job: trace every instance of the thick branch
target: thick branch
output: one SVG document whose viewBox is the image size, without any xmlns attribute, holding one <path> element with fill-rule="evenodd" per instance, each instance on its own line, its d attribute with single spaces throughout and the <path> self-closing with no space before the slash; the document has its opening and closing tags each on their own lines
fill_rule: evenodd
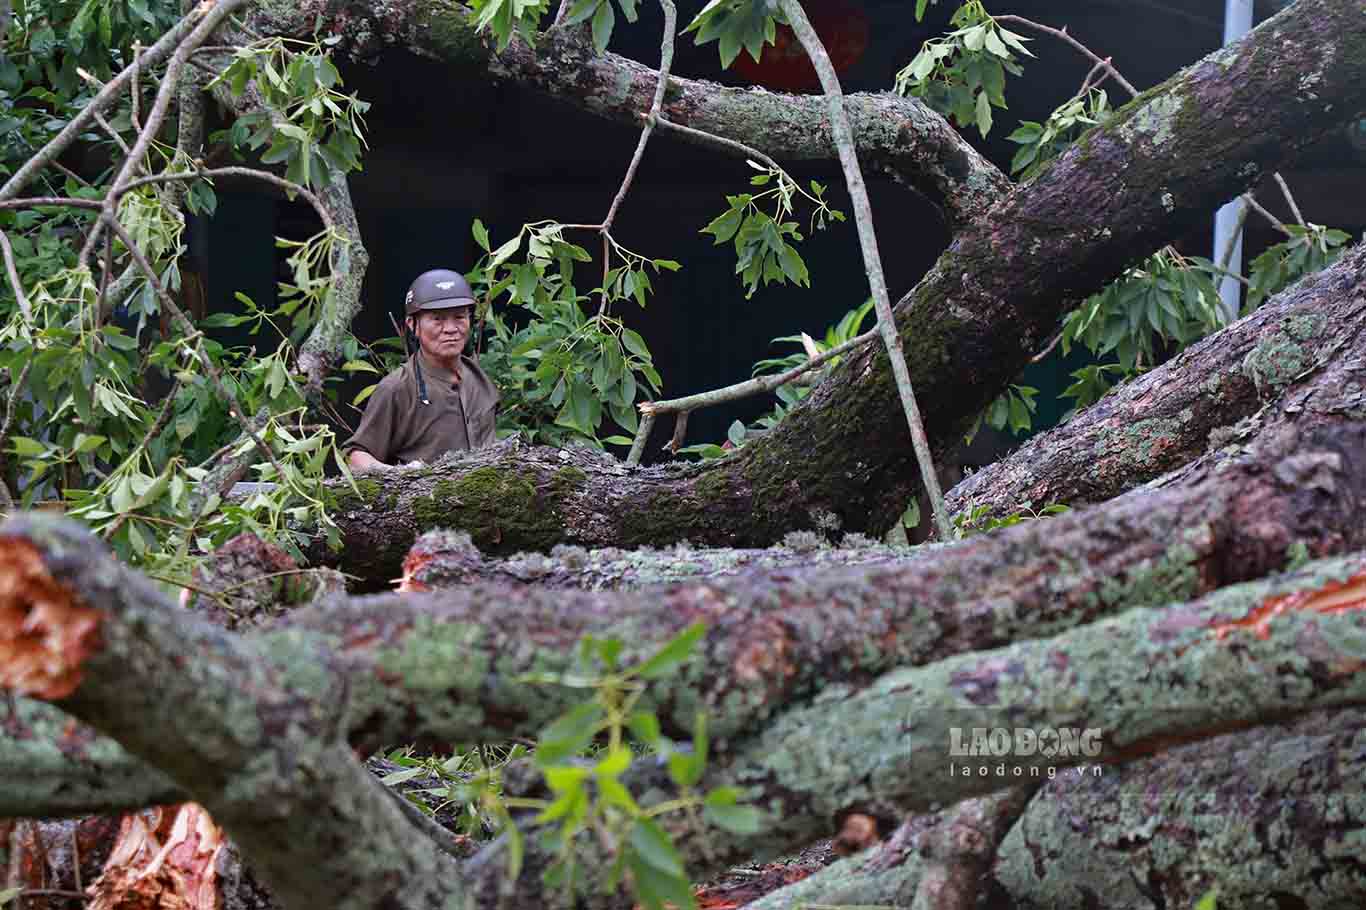
<svg viewBox="0 0 1366 910">
<path fill-rule="evenodd" d="M 948 504 L 953 513 L 985 505 L 993 515 L 1010 514 L 1029 501 L 1036 507 L 1052 502 L 1075 505 L 1103 501 L 1147 482 L 1211 450 L 1235 444 L 1256 432 L 1269 418 L 1320 388 L 1319 374 L 1336 360 L 1351 362 L 1366 357 L 1366 245 L 1358 245 L 1333 266 L 1306 279 L 1234 325 L 1199 342 L 1168 363 L 1118 388 L 1062 425 L 1033 438 L 1004 459 L 966 478 L 949 493 Z M 1350 383 L 1357 371 L 1348 366 L 1338 379 Z"/>
<path fill-rule="evenodd" d="M 329 708 L 342 698 L 326 677 L 298 675 L 247 640 L 231 636 L 169 604 L 138 574 L 113 568 L 112 558 L 75 525 L 35 515 L 6 523 L 0 548 L 7 553 L 5 594 L 0 612 L 7 620 L 32 621 L 53 634 L 70 636 L 61 656 L 60 676 L 41 690 L 67 712 L 117 740 L 127 751 L 158 767 L 207 809 L 239 844 L 285 906 L 435 908 L 459 896 L 460 883 L 449 857 L 417 830 L 338 737 L 337 719 Z"/>
<path fill-rule="evenodd" d="M 473 32 L 474 14 L 450 0 L 425 0 L 412 6 L 409 19 L 395 14 L 391 8 L 377 3 L 365 10 L 348 4 L 345 17 L 332 18 L 337 0 L 313 0 L 293 6 L 271 5 L 257 11 L 257 27 L 266 34 L 312 35 L 315 21 L 338 22 L 337 31 L 353 52 L 365 56 L 395 41 L 452 64 L 485 66 L 491 75 L 523 85 L 603 117 L 635 125 L 650 107 L 658 80 L 657 70 L 612 53 L 597 56 L 580 29 L 552 29 L 539 37 L 534 51 L 517 39 L 497 55 Z M 845 103 L 858 143 L 859 158 L 871 172 L 892 177 L 916 189 L 942 208 L 951 227 L 966 223 L 987 209 L 1011 184 L 999 170 L 974 150 L 944 119 L 917 100 L 886 93 L 849 95 Z M 757 146 L 777 159 L 833 161 L 837 154 L 821 96 L 773 94 L 762 89 L 728 88 L 702 81 L 670 77 L 660 113 L 669 121 Z M 357 21 L 368 12 L 370 21 Z"/>
</svg>

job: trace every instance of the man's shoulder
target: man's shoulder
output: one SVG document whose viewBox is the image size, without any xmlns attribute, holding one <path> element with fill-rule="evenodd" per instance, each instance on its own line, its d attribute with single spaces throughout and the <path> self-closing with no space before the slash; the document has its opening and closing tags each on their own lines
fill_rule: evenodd
<svg viewBox="0 0 1366 910">
<path fill-rule="evenodd" d="M 372 395 L 371 399 L 391 400 L 405 396 L 409 389 L 408 375 L 411 371 L 410 362 L 404 362 L 381 379 L 375 391 Z"/>
<path fill-rule="evenodd" d="M 485 394 L 495 402 L 501 397 L 497 387 L 475 359 L 467 355 L 461 355 L 461 362 L 462 374 L 472 380 L 485 389 Z"/>
</svg>

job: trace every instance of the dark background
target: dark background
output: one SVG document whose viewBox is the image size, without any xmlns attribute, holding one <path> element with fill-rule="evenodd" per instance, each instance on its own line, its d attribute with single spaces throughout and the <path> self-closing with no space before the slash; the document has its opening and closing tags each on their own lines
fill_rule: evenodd
<svg viewBox="0 0 1366 910">
<path fill-rule="evenodd" d="M 528 221 L 550 218 L 567 223 L 596 223 L 604 217 L 637 141 L 637 131 L 525 91 L 396 51 L 373 64 L 346 67 L 347 88 L 371 103 L 365 168 L 350 183 L 371 262 L 355 334 L 367 340 L 393 334 L 388 313 L 397 313 L 412 277 L 429 268 L 467 269 L 480 254 L 469 233 L 472 218 L 482 218 L 497 245 Z M 730 245 L 717 246 L 697 231 L 725 209 L 724 195 L 743 191 L 752 172 L 740 158 L 655 133 L 613 233 L 638 253 L 683 262 L 682 272 L 659 274 L 646 310 L 629 305 L 620 314 L 650 343 L 668 398 L 711 389 L 748 378 L 753 361 L 792 350 L 770 345 L 772 337 L 806 331 L 816 336 L 868 294 L 853 220 L 810 236 L 800 249 L 811 271 L 811 288 L 771 285 L 745 301 Z M 1223 4 L 1220 0 L 1019 0 L 988 4 L 993 14 L 1015 13 L 1068 31 L 1115 64 L 1140 89 L 1156 84 L 1221 44 Z M 284 263 L 272 237 L 305 238 L 319 227 L 307 205 L 225 189 L 209 228 L 209 307 L 231 310 L 235 290 L 269 303 Z M 1038 35 L 1024 76 L 1007 81 L 1008 111 L 995 111 L 996 125 L 985 143 L 973 128 L 968 139 L 1006 170 L 1016 147 L 1005 139 L 1020 119 L 1041 120 L 1075 91 L 1091 66 L 1076 51 L 1054 39 Z M 949 241 L 935 210 L 904 188 L 874 176 L 868 186 L 893 301 L 913 286 Z M 927 38 L 942 34 L 955 0 L 942 0 L 922 24 L 914 21 L 912 0 L 849 0 L 864 9 L 871 37 L 861 60 L 841 73 L 845 91 L 885 91 Z M 1355 151 L 1344 134 L 1334 134 L 1286 172 L 1308 219 L 1359 233 L 1363 223 L 1366 153 Z M 610 50 L 655 65 L 662 19 L 656 6 L 644 2 L 638 24 L 618 20 Z M 772 397 L 699 411 L 690 420 L 688 442 L 721 441 L 732 419 L 751 420 L 771 407 Z M 748 83 L 720 69 L 715 44 L 695 46 L 690 35 L 678 39 L 674 74 L 736 85 Z M 1052 423 L 1063 408 L 1054 400 L 1082 359 L 1036 365 L 1022 380 L 1041 389 L 1038 426 Z M 835 206 L 849 212 L 836 161 L 826 164 L 784 163 L 796 179 L 826 183 Z M 1279 239 L 1254 216 L 1247 222 L 1246 259 Z M 1210 255 L 1213 213 L 1210 228 L 1178 241 L 1189 254 Z M 1290 216 L 1275 189 L 1262 188 L 1259 199 L 1288 220 Z M 703 0 L 679 3 L 680 28 L 703 6 Z M 1275 1 L 1257 4 L 1258 20 L 1279 6 Z M 1117 86 L 1108 86 L 1115 107 L 1127 100 Z M 672 429 L 660 426 L 654 449 Z M 597 249 L 586 233 L 581 245 Z"/>
</svg>

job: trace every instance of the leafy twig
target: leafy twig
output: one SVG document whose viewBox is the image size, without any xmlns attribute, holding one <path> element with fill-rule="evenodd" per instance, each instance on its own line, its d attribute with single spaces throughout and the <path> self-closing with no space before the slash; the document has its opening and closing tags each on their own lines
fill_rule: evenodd
<svg viewBox="0 0 1366 910">
<path fill-rule="evenodd" d="M 780 0 L 783 11 L 816 70 L 824 90 L 833 134 L 850 195 L 866 269 L 878 317 L 877 329 L 881 334 L 892 368 L 925 488 L 929 496 L 941 538 L 948 541 L 952 536 L 952 528 L 944 507 L 943 498 L 897 330 L 878 250 L 870 203 L 855 149 L 854 140 L 838 78 L 823 44 L 808 20 L 799 0 Z"/>
<path fill-rule="evenodd" d="M 5 419 L 0 428 L 0 494 L 3 498 L 3 505 L 7 511 L 13 508 L 14 502 L 4 478 L 5 458 L 4 450 L 17 408 L 17 398 L 24 385 L 34 361 L 30 358 L 24 365 L 17 380 L 11 389 L 7 404 Z"/>
<path fill-rule="evenodd" d="M 140 268 L 163 306 L 186 335 L 191 337 L 196 331 L 193 325 L 168 292 L 141 250 L 116 218 L 106 216 L 107 226 L 117 234 Z M 282 482 L 286 475 L 269 446 L 261 439 L 251 421 L 244 413 L 233 392 L 229 389 L 216 365 L 197 346 L 196 351 L 200 361 L 219 395 L 229 406 L 230 413 L 264 456 L 271 462 Z"/>
<path fill-rule="evenodd" d="M 1057 29 L 1017 15 L 1000 15 L 992 17 L 998 22 L 1007 22 L 1030 28 L 1036 31 L 1053 36 L 1068 43 L 1099 66 L 1103 66 L 1112 78 L 1134 97 L 1140 94 L 1112 64 L 1109 59 L 1103 59 L 1090 50 L 1087 46 L 1070 35 L 1066 28 Z"/>
<path fill-rule="evenodd" d="M 1306 226 L 1306 221 L 1286 181 L 1279 172 L 1275 172 L 1273 176 L 1290 208 L 1293 215 L 1300 226 Z"/>
<path fill-rule="evenodd" d="M 747 144 L 733 139 L 675 123 L 659 113 L 655 118 L 656 124 L 681 135 L 696 139 L 762 162 L 775 170 L 781 170 L 780 166 L 769 156 Z"/>
<path fill-rule="evenodd" d="M 30 303 L 25 293 L 18 275 L 11 242 L 4 232 L 0 230 L 0 247 L 3 251 L 7 275 L 18 306 L 25 323 L 32 324 L 33 316 Z"/>
<path fill-rule="evenodd" d="M 878 329 L 873 329 L 826 351 L 782 373 L 766 375 L 718 389 L 671 400 L 639 403 L 638 408 L 647 419 L 662 414 L 679 413 L 737 400 L 771 391 L 849 351 L 876 339 L 879 335 Z"/>
</svg>

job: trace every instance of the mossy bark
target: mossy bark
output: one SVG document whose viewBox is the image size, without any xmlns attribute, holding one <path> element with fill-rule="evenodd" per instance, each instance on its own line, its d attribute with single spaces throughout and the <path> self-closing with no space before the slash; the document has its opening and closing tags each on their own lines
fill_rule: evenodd
<svg viewBox="0 0 1366 910">
<path fill-rule="evenodd" d="M 1192 907 L 1210 889 L 1218 889 L 1220 906 L 1252 907 L 1355 908 L 1366 904 L 1366 870 L 1362 864 L 1361 832 L 1366 829 L 1366 782 L 1360 745 L 1366 733 L 1366 711 L 1348 709 L 1315 713 L 1289 723 L 1234 733 L 1187 745 L 1090 776 L 1064 773 L 1043 785 L 1001 847 L 983 889 L 994 902 L 1020 908 L 1104 907 L 1108 910 L 1156 910 L 1163 907 Z M 841 862 L 750 904 L 746 910 L 784 910 L 804 904 L 909 906 L 923 878 L 922 843 L 948 812 L 912 817 L 874 850 Z"/>
<path fill-rule="evenodd" d="M 765 814 L 762 832 L 744 838 L 665 818 L 684 854 L 703 872 L 746 857 L 775 855 L 827 833 L 852 812 L 867 815 L 889 830 L 902 813 L 991 792 L 999 782 L 955 773 L 947 749 L 953 727 L 1087 727 L 1104 731 L 1105 753 L 1023 759 L 1026 769 L 1120 761 L 1166 745 L 1321 707 L 1366 704 L 1366 600 L 1337 597 L 1320 610 L 1320 591 L 1358 591 L 1366 582 L 1363 557 L 1357 553 L 1169 607 L 1135 607 L 1118 616 L 1052 634 L 1048 617 L 1020 616 L 996 599 L 1009 618 L 982 638 L 958 627 L 976 650 L 993 634 L 1015 642 L 997 650 L 943 657 L 914 656 L 848 661 L 878 647 L 855 630 L 822 658 L 798 638 L 804 626 L 829 650 L 833 617 L 852 594 L 823 588 L 832 573 L 787 574 L 758 589 L 748 611 L 734 611 L 735 596 L 703 585 L 669 599 L 647 594 L 658 626 L 667 616 L 714 623 L 705 658 L 645 693 L 673 731 L 700 706 L 713 715 L 712 759 L 703 787 L 738 785 Z M 6 540 L 32 542 L 58 585 L 101 614 L 99 648 L 81 662 L 79 687 L 58 706 L 103 731 L 207 806 L 288 905 L 326 893 L 339 906 L 437 906 L 464 893 L 483 901 L 482 879 L 466 892 L 438 849 L 405 819 L 344 746 L 425 733 L 473 741 L 540 726 L 583 695 L 568 688 L 518 685 L 525 668 L 552 674 L 567 668 L 574 637 L 586 630 L 649 642 L 652 630 L 637 628 L 592 594 L 553 613 L 541 605 L 541 626 L 516 621 L 517 597 L 472 591 L 483 624 L 418 598 L 340 602 L 306 612 L 295 623 L 249 636 L 229 635 L 160 599 L 141 579 L 92 547 L 88 536 L 47 519 L 25 516 L 2 528 Z M 1294 446 L 1295 453 L 1262 470 L 1284 487 L 1290 517 L 1322 512 L 1325 499 L 1358 517 L 1362 484 L 1345 485 L 1339 473 L 1365 450 L 1361 426 L 1347 440 Z M 1267 523 L 1251 536 L 1259 544 L 1276 524 L 1274 499 L 1262 489 L 1237 500 Z M 915 647 L 916 626 L 909 620 L 887 630 L 881 648 Z M 666 794 L 653 767 L 633 781 L 646 804 Z M 891 598 L 881 586 L 849 619 L 875 619 Z M 1001 583 L 1019 587 L 1046 567 L 1036 564 L 994 573 Z M 1159 574 L 1149 582 L 1167 598 L 1195 581 Z M 1226 465 L 1218 479 L 1246 491 L 1256 479 Z M 1289 594 L 1299 598 L 1261 622 L 1246 622 Z M 1338 544 L 1361 536 L 1358 523 L 1329 537 Z M 535 899 L 540 879 L 519 884 L 519 897 Z M 755 611 L 776 610 L 779 622 L 755 623 Z"/>
<path fill-rule="evenodd" d="M 1293 420 L 1306 408 L 1318 411 L 1317 398 L 1324 388 L 1335 388 L 1333 408 L 1366 417 L 1366 378 L 1358 366 L 1366 356 L 1366 245 L 1358 245 L 1332 268 L 1316 273 L 1234 325 L 1194 345 L 1164 365 L 1120 387 L 1061 426 L 1033 438 L 1005 458 L 969 476 L 948 494 L 951 512 L 987 506 L 991 515 L 1010 514 L 1029 501 L 1036 507 L 1055 502 L 1076 506 L 1103 501 L 1151 480 L 1209 451 L 1242 443 L 1270 421 Z"/>
</svg>

